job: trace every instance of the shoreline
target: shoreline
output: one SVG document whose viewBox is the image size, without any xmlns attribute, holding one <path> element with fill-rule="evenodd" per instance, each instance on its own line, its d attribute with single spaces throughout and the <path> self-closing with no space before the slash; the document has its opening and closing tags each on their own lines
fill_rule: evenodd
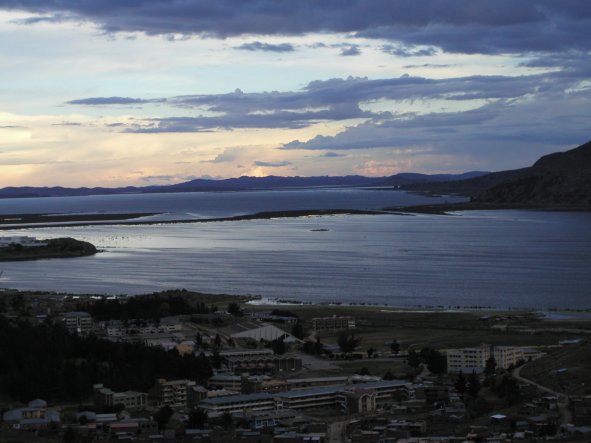
<svg viewBox="0 0 591 443">
<path fill-rule="evenodd" d="M 548 318 L 547 313 L 564 313 L 574 316 L 587 314 L 591 317 L 591 308 L 581 309 L 561 307 L 544 307 L 522 306 L 518 307 L 502 306 L 456 305 L 406 305 L 375 303 L 364 303 L 328 301 L 323 302 L 303 301 L 273 298 L 259 295 L 247 294 L 208 293 L 190 289 L 178 288 L 165 289 L 136 294 L 80 293 L 63 292 L 10 288 L 0 288 L 0 297 L 4 294 L 19 294 L 64 299 L 70 298 L 75 299 L 119 299 L 123 300 L 135 297 L 142 297 L 173 292 L 186 293 L 190 296 L 204 297 L 213 302 L 218 298 L 222 301 L 232 299 L 254 308 L 268 309 L 281 307 L 302 308 L 309 308 L 334 310 L 355 308 L 386 313 L 467 313 L 523 312 L 536 313 Z"/>
<path fill-rule="evenodd" d="M 0 215 L 0 231 L 21 229 L 77 227 L 90 226 L 134 225 L 153 225 L 224 222 L 231 221 L 266 220 L 280 218 L 296 218 L 314 216 L 349 215 L 388 215 L 411 216 L 416 214 L 449 215 L 453 212 L 467 211 L 500 210 L 546 211 L 559 212 L 591 212 L 591 206 L 537 205 L 477 203 L 468 202 L 427 205 L 398 206 L 372 210 L 344 209 L 320 209 L 269 211 L 225 217 L 221 217 L 186 219 L 140 220 L 146 217 L 161 216 L 167 214 L 158 212 L 138 213 L 66 214 L 10 214 Z"/>
<path fill-rule="evenodd" d="M 293 218 L 313 216 L 348 215 L 368 215 L 395 214 L 391 212 L 376 210 L 332 209 L 326 210 L 313 209 L 309 210 L 294 210 L 262 212 L 226 217 L 220 217 L 193 219 L 147 220 L 139 220 L 144 217 L 163 215 L 166 213 L 99 214 L 100 218 L 92 214 L 66 214 L 62 215 L 28 214 L 27 221 L 23 224 L 12 220 L 19 216 L 5 215 L 0 217 L 0 230 L 9 230 L 43 228 L 60 227 L 102 226 L 119 225 L 152 225 L 188 223 L 206 223 L 232 221 L 260 220 L 280 218 Z M 54 222 L 48 222 L 48 218 L 54 220 Z M 396 215 L 407 215 L 402 213 Z M 9 219 L 9 224 L 5 223 Z"/>
</svg>

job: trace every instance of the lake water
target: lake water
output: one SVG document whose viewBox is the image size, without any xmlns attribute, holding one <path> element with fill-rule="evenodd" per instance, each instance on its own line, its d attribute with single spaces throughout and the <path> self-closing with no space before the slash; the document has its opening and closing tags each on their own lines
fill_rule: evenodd
<svg viewBox="0 0 591 443">
<path fill-rule="evenodd" d="M 362 215 L 143 226 L 97 226 L 7 231 L 8 235 L 34 235 L 41 238 L 69 236 L 92 242 L 105 251 L 95 256 L 72 259 L 1 263 L 2 275 L 0 286 L 23 289 L 55 290 L 60 292 L 134 294 L 173 288 L 183 288 L 214 293 L 249 294 L 304 301 L 374 303 L 402 306 L 475 306 L 591 309 L 591 214 L 524 211 L 476 211 L 447 216 Z M 384 198 L 385 191 L 358 191 L 372 193 L 376 199 Z M 333 200 L 335 192 L 318 191 Z M 277 209 L 292 209 L 275 202 Z M 202 208 L 202 213 L 212 214 L 212 210 Z M 214 196 L 224 200 L 226 194 Z M 164 195 L 160 199 L 177 198 Z"/>
</svg>

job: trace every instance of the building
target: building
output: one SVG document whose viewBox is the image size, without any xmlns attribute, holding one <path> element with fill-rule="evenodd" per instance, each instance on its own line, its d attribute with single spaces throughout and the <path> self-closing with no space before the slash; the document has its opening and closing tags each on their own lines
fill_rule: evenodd
<svg viewBox="0 0 591 443">
<path fill-rule="evenodd" d="M 334 316 L 330 317 L 312 318 L 312 326 L 315 331 L 340 330 L 341 329 L 354 329 L 356 326 L 355 318 L 348 316 Z"/>
<path fill-rule="evenodd" d="M 87 334 L 92 331 L 93 327 L 93 322 L 92 318 L 89 313 L 85 312 L 68 312 L 64 313 L 62 318 L 65 326 L 70 333 L 77 333 L 81 335 Z"/>
<path fill-rule="evenodd" d="M 279 409 L 306 410 L 324 408 L 338 409 L 342 411 L 366 412 L 374 410 L 381 405 L 391 403 L 398 398 L 411 398 L 414 394 L 411 383 L 395 380 L 387 381 L 383 380 L 378 382 L 362 383 L 354 385 L 336 385 L 320 387 L 310 389 L 294 390 L 272 393 L 258 393 L 205 399 L 199 402 L 199 407 L 213 413 L 220 414 L 225 412 L 256 411 Z"/>
<path fill-rule="evenodd" d="M 286 343 L 301 342 L 301 341 L 282 329 L 270 324 L 254 321 L 245 320 L 223 329 L 222 332 L 233 339 L 251 339 L 257 342 L 263 341 L 270 342 L 279 339 L 284 340 Z"/>
<path fill-rule="evenodd" d="M 532 352 L 521 347 L 503 346 L 494 346 L 483 344 L 477 347 L 454 349 L 450 349 L 446 351 L 448 372 L 481 372 L 485 369 L 487 360 L 491 357 L 495 358 L 496 367 L 506 369 L 517 364 L 529 357 L 538 357 L 544 354 L 537 352 Z"/>
<path fill-rule="evenodd" d="M 147 394 L 135 391 L 115 392 L 101 384 L 95 384 L 93 387 L 93 398 L 95 407 L 100 408 L 109 408 L 118 405 L 123 405 L 127 410 L 136 409 L 144 409 L 147 403 Z"/>
<path fill-rule="evenodd" d="M 302 359 L 298 357 L 289 356 L 267 355 L 256 357 L 227 357 L 223 360 L 228 370 L 236 374 L 262 374 L 284 372 L 298 371 L 302 369 Z"/>
<path fill-rule="evenodd" d="M 168 381 L 165 379 L 158 379 L 152 391 L 153 396 L 158 406 L 162 406 L 167 405 L 173 407 L 186 407 L 188 399 L 188 392 L 192 387 L 196 386 L 196 382 L 184 379 Z"/>
<path fill-rule="evenodd" d="M 59 423 L 61 419 L 59 412 L 47 409 L 47 404 L 45 401 L 37 399 L 29 402 L 27 407 L 9 410 L 3 413 L 2 417 L 4 422 L 9 425 L 14 429 L 19 430 L 30 430 L 46 428 L 52 423 Z"/>
<path fill-rule="evenodd" d="M 208 414 L 223 414 L 225 411 L 231 413 L 245 411 L 262 411 L 275 409 L 275 402 L 273 396 L 267 393 L 255 393 L 257 394 L 236 395 L 205 399 L 199 403 L 199 407 L 208 412 Z"/>
</svg>

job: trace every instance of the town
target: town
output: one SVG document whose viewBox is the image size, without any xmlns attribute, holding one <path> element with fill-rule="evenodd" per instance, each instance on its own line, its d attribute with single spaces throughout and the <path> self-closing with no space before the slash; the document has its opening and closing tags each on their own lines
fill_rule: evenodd
<svg viewBox="0 0 591 443">
<path fill-rule="evenodd" d="M 201 294 L 179 290 L 132 297 L 74 296 L 4 290 L 0 299 L 0 350 L 1 354 L 0 380 L 2 415 L 0 441 L 132 441 L 361 442 L 475 442 L 542 441 L 549 438 L 560 441 L 587 441 L 591 436 L 591 396 L 586 389 L 589 353 L 587 337 L 591 330 L 591 321 L 549 321 L 530 311 L 494 312 L 482 310 L 405 309 L 371 306 L 263 305 L 251 298 Z"/>
</svg>

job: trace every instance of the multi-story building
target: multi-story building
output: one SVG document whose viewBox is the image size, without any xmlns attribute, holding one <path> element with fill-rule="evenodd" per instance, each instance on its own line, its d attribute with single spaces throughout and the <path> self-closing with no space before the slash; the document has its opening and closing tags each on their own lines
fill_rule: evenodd
<svg viewBox="0 0 591 443">
<path fill-rule="evenodd" d="M 257 357 L 228 357 L 224 358 L 224 363 L 230 371 L 236 374 L 241 374 L 245 373 L 252 374 L 260 374 L 293 371 L 298 371 L 302 369 L 302 359 L 297 357 L 272 355 L 265 355 Z"/>
<path fill-rule="evenodd" d="M 158 379 L 152 391 L 154 397 L 158 406 L 162 406 L 167 405 L 173 407 L 183 407 L 187 406 L 188 390 L 197 384 L 193 381 L 185 379 L 168 381 L 165 379 Z"/>
<path fill-rule="evenodd" d="M 65 326 L 70 333 L 77 333 L 81 335 L 87 334 L 92 330 L 93 326 L 93 322 L 92 318 L 89 313 L 85 312 L 68 312 L 63 314 L 62 318 Z"/>
<path fill-rule="evenodd" d="M 330 317 L 312 318 L 312 326 L 315 331 L 333 330 L 348 329 L 354 329 L 356 326 L 355 318 L 348 316 L 334 316 Z"/>
<path fill-rule="evenodd" d="M 94 404 L 96 408 L 112 407 L 116 405 L 123 405 L 127 409 L 143 409 L 147 403 L 147 394 L 135 391 L 115 392 L 101 384 L 95 384 L 93 387 L 93 394 Z"/>
<path fill-rule="evenodd" d="M 491 357 L 495 358 L 496 367 L 505 369 L 525 359 L 524 354 L 524 349 L 520 347 L 504 346 L 494 346 L 484 344 L 475 347 L 456 349 L 450 349 L 446 351 L 448 372 L 481 372 L 485 369 L 487 360 Z"/>
<path fill-rule="evenodd" d="M 305 410 L 323 408 L 331 408 L 354 412 L 364 412 L 373 410 L 379 405 L 391 403 L 398 398 L 412 398 L 414 394 L 412 384 L 405 381 L 394 380 L 388 381 L 383 380 L 378 382 L 364 383 L 346 386 L 342 385 L 327 386 L 310 389 L 294 390 L 272 393 L 260 393 L 229 396 L 205 399 L 199 403 L 199 407 L 213 413 L 236 412 L 247 410 L 260 410 L 283 409 Z"/>
</svg>

